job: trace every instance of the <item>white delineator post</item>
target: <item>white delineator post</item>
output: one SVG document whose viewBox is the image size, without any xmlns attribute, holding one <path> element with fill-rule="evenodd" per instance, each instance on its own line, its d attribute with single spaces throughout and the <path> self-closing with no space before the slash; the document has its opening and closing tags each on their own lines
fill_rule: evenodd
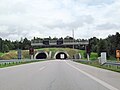
<svg viewBox="0 0 120 90">
<path fill-rule="evenodd" d="M 90 57 L 88 53 L 87 52 L 87 57 L 88 61 L 90 61 Z"/>
<path fill-rule="evenodd" d="M 107 62 L 107 57 L 106 52 L 101 52 L 101 54 L 100 63 L 103 64 Z"/>
</svg>

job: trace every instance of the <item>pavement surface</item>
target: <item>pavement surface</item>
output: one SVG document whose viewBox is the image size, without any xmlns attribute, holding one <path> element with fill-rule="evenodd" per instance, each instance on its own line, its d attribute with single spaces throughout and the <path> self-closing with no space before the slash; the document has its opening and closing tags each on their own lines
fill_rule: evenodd
<svg viewBox="0 0 120 90">
<path fill-rule="evenodd" d="M 0 71 L 0 90 L 120 90 L 120 73 L 118 73 L 102 69 L 94 67 L 81 64 L 68 60 L 49 60 L 51 61 L 36 62 L 34 63 L 21 65 L 4 68 L 1 68 Z"/>
</svg>

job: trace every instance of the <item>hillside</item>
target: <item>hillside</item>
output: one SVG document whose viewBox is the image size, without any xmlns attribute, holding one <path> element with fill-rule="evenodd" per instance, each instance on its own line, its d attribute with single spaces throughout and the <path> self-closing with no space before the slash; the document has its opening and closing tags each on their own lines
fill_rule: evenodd
<svg viewBox="0 0 120 90">
<path fill-rule="evenodd" d="M 36 49 L 35 52 L 40 51 L 46 51 L 47 52 L 52 51 L 52 58 L 53 58 L 55 53 L 58 51 L 67 51 L 70 56 L 70 58 L 74 57 L 72 56 L 79 53 L 82 55 L 82 59 L 86 59 L 85 56 L 85 51 L 83 50 L 74 49 L 66 48 L 39 48 L 41 49 Z M 1 59 L 6 60 L 13 59 L 17 59 L 17 51 L 14 50 L 7 53 L 2 54 L 4 53 L 2 53 L 0 56 Z M 29 59 L 30 57 L 29 58 L 29 54 L 28 50 L 22 50 L 22 59 Z M 91 53 L 91 58 L 90 56 L 91 60 L 96 60 L 98 56 L 97 55 L 96 53 Z"/>
</svg>

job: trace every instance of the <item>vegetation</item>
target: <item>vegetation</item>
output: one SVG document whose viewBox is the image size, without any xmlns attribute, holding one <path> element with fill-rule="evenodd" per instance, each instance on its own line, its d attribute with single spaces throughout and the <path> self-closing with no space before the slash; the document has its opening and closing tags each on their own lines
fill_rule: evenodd
<svg viewBox="0 0 120 90">
<path fill-rule="evenodd" d="M 74 55 L 80 52 L 79 51 L 78 49 L 65 48 L 42 48 L 40 49 L 36 49 L 39 50 L 43 50 L 47 52 L 52 51 L 52 58 L 53 58 L 55 53 L 58 51 L 66 51 L 70 56 L 71 59 L 73 56 Z"/>
<path fill-rule="evenodd" d="M 11 50 L 13 51 L 10 51 L 1 55 L 0 58 L 3 60 L 18 59 L 18 55 L 16 50 Z M 22 59 L 29 59 L 30 58 L 28 50 L 22 50 Z"/>
<path fill-rule="evenodd" d="M 49 51 L 52 51 L 52 58 L 53 58 L 55 53 L 58 51 L 67 51 L 70 56 L 71 59 L 73 56 L 74 55 L 80 53 L 82 57 L 82 59 L 86 59 L 86 58 L 84 54 L 86 53 L 85 50 L 81 50 L 68 48 L 41 48 L 39 49 L 35 49 L 35 53 L 36 52 L 40 50 L 41 50 L 45 51 L 49 53 Z M 13 59 L 17 59 L 18 58 L 17 55 L 17 51 L 15 50 L 11 50 L 13 51 L 10 51 L 6 53 L 2 53 L 2 56 L 0 56 L 1 59 L 6 60 Z M 22 59 L 29 59 L 30 58 L 29 53 L 29 51 L 27 50 L 22 50 Z M 97 53 L 92 52 L 90 58 L 90 60 L 97 60 L 98 56 Z"/>
<path fill-rule="evenodd" d="M 98 54 L 93 52 L 92 52 L 90 56 L 90 60 L 97 60 L 98 58 Z"/>
<path fill-rule="evenodd" d="M 99 39 L 96 37 L 90 38 L 89 41 L 89 47 L 88 47 L 90 51 L 91 58 L 92 60 L 97 59 L 98 56 L 100 56 L 100 53 L 103 52 L 107 52 L 107 58 L 110 59 L 115 60 L 116 50 L 119 49 L 120 49 L 120 35 L 117 31 L 116 35 L 109 35 L 107 38 L 103 39 Z M 17 57 L 12 57 L 15 55 L 11 56 L 13 55 L 10 56 L 9 53 L 11 54 L 13 53 L 17 53 L 16 51 L 14 52 L 10 52 L 8 51 L 20 49 L 25 50 L 29 50 L 29 49 L 31 46 L 31 41 L 38 40 L 73 40 L 73 38 L 68 36 L 64 38 L 60 37 L 62 38 L 55 38 L 57 37 L 51 38 L 49 35 L 49 38 L 43 38 L 35 37 L 31 40 L 29 40 L 26 38 L 22 39 L 22 37 L 20 41 L 17 41 L 16 39 L 16 41 L 4 40 L 1 38 L 0 39 L 0 58 L 1 56 L 3 57 L 7 57 L 6 54 L 3 53 L 7 53 L 8 55 L 9 56 L 12 58 L 16 58 Z M 82 54 L 84 60 L 84 56 L 86 59 L 86 54 L 85 47 L 77 45 L 76 44 L 75 49 L 78 49 L 82 51 L 79 51 L 73 51 L 65 49 L 66 50 L 69 52 L 70 52 L 70 56 L 74 54 L 74 53 L 79 52 Z M 25 57 L 29 58 L 29 54 L 28 51 L 23 51 L 23 52 L 25 56 L 22 57 L 25 58 L 27 58 Z M 54 48 L 49 48 L 51 49 L 46 49 L 48 52 L 48 50 L 53 51 L 53 55 L 55 53 L 56 49 Z M 72 46 L 61 46 L 60 51 L 61 49 L 62 48 L 72 48 Z M 84 39 L 76 39 L 73 41 L 87 41 Z M 41 47 L 34 47 L 35 49 L 39 49 Z M 83 51 L 81 50 L 85 50 Z M 72 52 L 73 54 L 71 54 Z"/>
<path fill-rule="evenodd" d="M 23 61 L 25 62 L 22 61 L 18 62 L 14 62 L 4 63 L 0 63 L 0 68 L 3 68 L 13 66 L 24 64 L 26 64 L 35 62 L 46 61 L 44 60 L 33 60 L 29 61 Z"/>
<path fill-rule="evenodd" d="M 96 67 L 105 69 L 113 71 L 118 72 L 120 73 L 120 66 L 110 65 L 101 65 L 97 62 L 99 61 L 88 62 L 78 61 L 76 62 L 80 63 L 93 66 Z"/>
<path fill-rule="evenodd" d="M 91 52 L 95 52 L 99 54 L 97 55 L 100 56 L 100 53 L 103 52 L 107 52 L 107 58 L 110 59 L 115 59 L 116 51 L 117 49 L 120 50 L 120 35 L 117 31 L 116 35 L 110 35 L 105 39 L 99 39 L 95 37 L 94 37 L 90 39 L 89 40 L 90 44 L 90 48 Z"/>
<path fill-rule="evenodd" d="M 5 54 L 1 52 L 0 53 L 0 57 Z"/>
<path fill-rule="evenodd" d="M 29 41 L 26 37 L 23 41 L 21 38 L 21 41 L 12 41 L 5 39 L 7 40 L 2 40 L 2 38 L 0 38 L 0 52 L 5 53 L 10 51 L 11 50 L 17 50 L 19 48 L 25 50 L 29 49 L 29 48 L 31 45 L 30 39 Z"/>
</svg>

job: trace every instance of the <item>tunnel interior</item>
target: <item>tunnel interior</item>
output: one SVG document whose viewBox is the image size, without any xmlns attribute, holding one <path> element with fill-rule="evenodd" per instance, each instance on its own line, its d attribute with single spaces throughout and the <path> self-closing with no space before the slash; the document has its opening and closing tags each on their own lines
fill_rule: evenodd
<svg viewBox="0 0 120 90">
<path fill-rule="evenodd" d="M 42 52 L 43 53 L 39 53 L 36 55 L 36 59 L 46 59 L 47 57 L 46 53 Z"/>
<path fill-rule="evenodd" d="M 56 55 L 56 59 L 67 59 L 68 58 L 66 54 L 67 53 L 61 52 Z"/>
</svg>

